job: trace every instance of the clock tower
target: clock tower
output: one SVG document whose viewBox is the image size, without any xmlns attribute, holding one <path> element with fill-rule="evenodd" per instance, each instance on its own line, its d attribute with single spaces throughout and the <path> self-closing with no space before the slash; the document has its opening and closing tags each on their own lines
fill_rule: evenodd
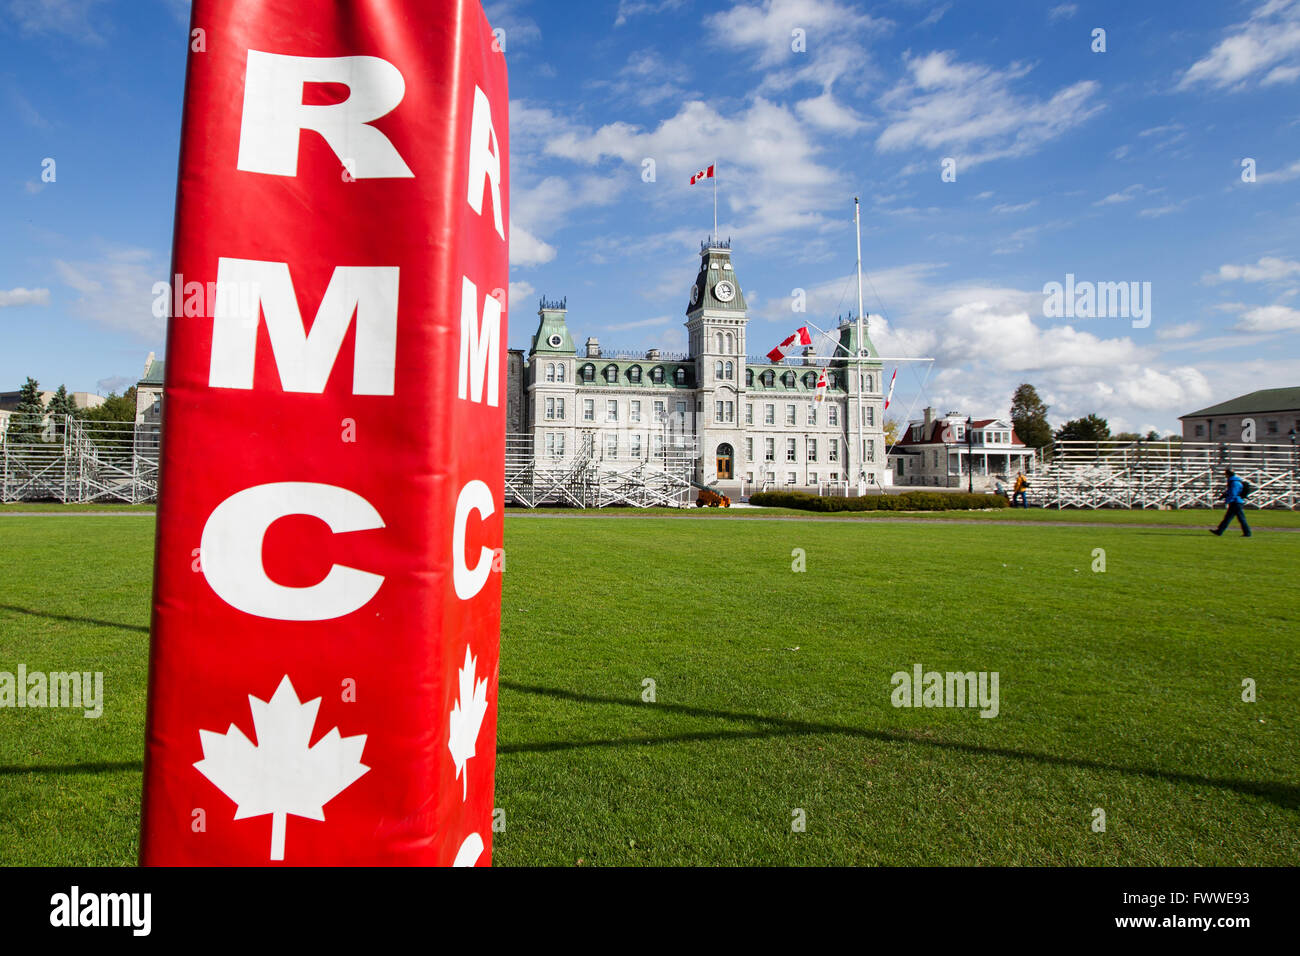
<svg viewBox="0 0 1300 956">
<path fill-rule="evenodd" d="M 690 353 L 696 361 L 697 403 L 697 432 L 702 439 L 696 480 L 728 486 L 739 477 L 744 436 L 743 423 L 747 312 L 744 296 L 732 265 L 730 242 L 714 238 L 701 244 L 699 272 L 691 289 L 685 324 L 688 334 Z"/>
</svg>

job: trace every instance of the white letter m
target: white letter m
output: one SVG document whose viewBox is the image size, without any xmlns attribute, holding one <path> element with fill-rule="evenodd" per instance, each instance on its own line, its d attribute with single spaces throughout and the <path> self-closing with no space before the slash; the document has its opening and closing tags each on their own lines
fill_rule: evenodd
<svg viewBox="0 0 1300 956">
<path fill-rule="evenodd" d="M 211 387 L 252 390 L 260 313 L 265 315 L 271 347 L 285 392 L 323 393 L 352 319 L 356 317 L 353 394 L 392 396 L 394 388 L 399 267 L 336 266 L 309 333 L 305 330 L 287 263 L 219 257 L 209 381 Z M 252 295 L 240 295 L 240 290 L 256 290 Z"/>
</svg>

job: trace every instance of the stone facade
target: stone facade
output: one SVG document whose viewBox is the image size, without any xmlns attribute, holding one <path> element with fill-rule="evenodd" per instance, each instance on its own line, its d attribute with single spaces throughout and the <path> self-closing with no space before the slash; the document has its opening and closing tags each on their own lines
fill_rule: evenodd
<svg viewBox="0 0 1300 956">
<path fill-rule="evenodd" d="M 816 490 L 856 485 L 859 467 L 868 489 L 890 483 L 884 445 L 880 363 L 869 340 L 865 340 L 861 405 L 851 377 L 857 322 L 843 322 L 835 332 L 836 355 L 825 360 L 829 384 L 821 402 L 815 400 L 818 369 L 811 357 L 778 363 L 747 357 L 748 311 L 732 261 L 730 243 L 703 243 L 699 268 L 684 315 L 690 351 L 672 356 L 652 349 L 632 354 L 606 354 L 593 336 L 579 352 L 567 325 L 567 302 L 542 300 L 523 378 L 526 439 L 540 468 L 549 463 L 558 468 L 584 453 L 615 470 L 631 470 L 678 453 L 693 458 L 695 480 L 730 493 L 748 492 L 762 486 Z M 861 455 L 855 453 L 859 435 L 857 416 L 861 414 Z M 756 351 L 776 343 L 760 342 Z"/>
</svg>

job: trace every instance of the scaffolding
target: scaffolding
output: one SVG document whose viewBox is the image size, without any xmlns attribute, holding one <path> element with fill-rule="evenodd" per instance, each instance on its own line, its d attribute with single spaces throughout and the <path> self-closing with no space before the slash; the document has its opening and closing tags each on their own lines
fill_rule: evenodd
<svg viewBox="0 0 1300 956">
<path fill-rule="evenodd" d="M 1036 470 L 1030 495 L 1040 506 L 1060 508 L 1127 508 L 1150 509 L 1215 508 L 1221 506 L 1227 468 L 1257 489 L 1247 499 L 1248 507 L 1296 510 L 1300 493 L 1300 454 L 1294 445 L 1203 443 L 1160 441 L 1059 441 L 1054 444 L 1051 458 Z"/>
<path fill-rule="evenodd" d="M 640 508 L 659 507 L 686 507 L 694 497 L 691 484 L 699 454 L 693 438 L 675 437 L 658 451 L 643 458 L 606 457 L 598 452 L 594 432 L 584 431 L 578 435 L 577 447 L 571 458 L 551 458 L 537 453 L 534 436 L 527 434 L 508 434 L 505 469 L 505 500 L 529 508 L 550 505 L 590 508 L 621 506 Z"/>
<path fill-rule="evenodd" d="M 71 416 L 47 421 L 40 435 L 16 433 L 12 428 L 0 435 L 0 502 L 53 501 L 64 503 L 115 502 L 137 504 L 157 501 L 160 430 L 159 423 L 87 422 Z"/>
</svg>

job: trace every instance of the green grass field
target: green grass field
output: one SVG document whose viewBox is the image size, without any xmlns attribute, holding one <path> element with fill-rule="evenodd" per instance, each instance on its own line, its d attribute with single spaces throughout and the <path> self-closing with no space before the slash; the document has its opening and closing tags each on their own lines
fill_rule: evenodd
<svg viewBox="0 0 1300 956">
<path fill-rule="evenodd" d="M 888 521 L 873 517 L 774 521 L 514 518 L 507 521 L 497 797 L 508 824 L 495 838 L 499 865 L 716 864 L 1294 864 L 1300 854 L 1300 567 L 1300 535 L 1278 531 L 1217 539 L 1205 533 L 1206 515 L 1188 525 L 1167 522 L 1170 513 L 1107 513 L 1143 527 Z M 107 682 L 105 715 L 94 721 L 66 711 L 0 710 L 0 864 L 130 864 L 136 856 L 153 517 L 0 517 L 0 670 L 104 670 Z M 926 669 L 999 672 L 1000 714 L 984 720 L 975 709 L 896 709 L 889 676 L 917 663 Z M 1296 527 L 1294 514 L 1258 518 L 1261 528 Z M 1257 684 L 1258 702 L 1242 702 L 1244 678 Z M 795 548 L 806 551 L 806 573 L 791 571 Z M 1092 831 L 1094 807 L 1106 811 L 1106 832 Z M 1105 549 L 1106 573 L 1092 572 L 1095 548 Z M 655 702 L 641 700 L 646 678 L 655 680 Z M 807 818 L 804 832 L 791 831 L 796 809 Z"/>
</svg>

